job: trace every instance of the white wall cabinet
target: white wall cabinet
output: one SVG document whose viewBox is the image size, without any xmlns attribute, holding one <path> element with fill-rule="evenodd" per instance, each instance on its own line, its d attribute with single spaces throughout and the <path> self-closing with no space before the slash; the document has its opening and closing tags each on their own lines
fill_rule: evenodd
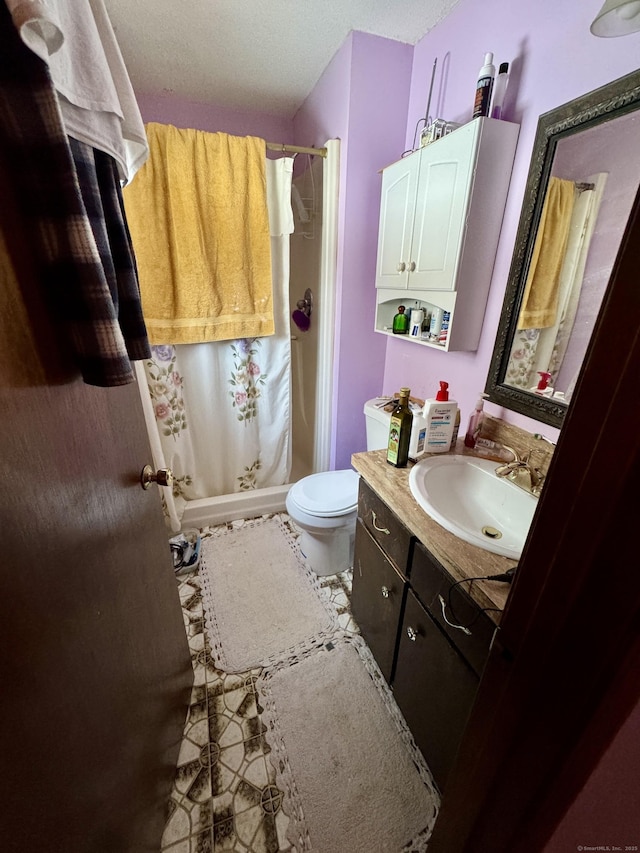
<svg viewBox="0 0 640 853">
<path fill-rule="evenodd" d="M 403 337 L 421 344 L 448 350 L 475 350 L 478 345 L 507 195 L 519 129 L 516 124 L 480 117 L 383 170 L 376 280 L 377 296 L 376 331 L 392 335 L 391 324 L 399 304 L 405 304 L 408 313 L 416 305 L 430 311 L 435 306 L 451 313 L 446 343 L 440 344 L 419 338 Z"/>
</svg>

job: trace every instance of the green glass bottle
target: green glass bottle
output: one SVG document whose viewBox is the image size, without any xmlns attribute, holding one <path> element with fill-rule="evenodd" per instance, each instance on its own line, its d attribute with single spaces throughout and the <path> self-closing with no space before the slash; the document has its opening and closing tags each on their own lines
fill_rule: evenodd
<svg viewBox="0 0 640 853">
<path fill-rule="evenodd" d="M 392 330 L 394 334 L 407 334 L 409 327 L 409 318 L 405 311 L 405 306 L 401 305 L 398 308 L 398 312 L 393 319 Z"/>
<path fill-rule="evenodd" d="M 409 404 L 410 388 L 402 387 L 400 391 L 398 404 L 391 413 L 390 427 L 387 454 L 387 462 L 399 468 L 407 466 L 413 417 Z"/>
</svg>

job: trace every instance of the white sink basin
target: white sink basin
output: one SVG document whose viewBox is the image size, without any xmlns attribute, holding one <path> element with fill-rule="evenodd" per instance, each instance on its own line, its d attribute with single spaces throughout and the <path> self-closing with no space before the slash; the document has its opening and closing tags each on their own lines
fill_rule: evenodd
<svg viewBox="0 0 640 853">
<path fill-rule="evenodd" d="M 514 559 L 520 558 L 537 503 L 537 498 L 507 480 L 496 476 L 495 471 L 499 462 L 457 455 L 433 456 L 418 462 L 410 471 L 409 481 L 412 495 L 423 510 L 450 532 L 467 542 L 494 553 Z"/>
</svg>

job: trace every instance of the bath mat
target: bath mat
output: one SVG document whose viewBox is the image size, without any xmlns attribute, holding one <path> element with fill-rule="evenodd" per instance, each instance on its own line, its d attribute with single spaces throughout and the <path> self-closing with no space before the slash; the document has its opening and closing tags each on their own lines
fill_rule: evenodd
<svg viewBox="0 0 640 853">
<path fill-rule="evenodd" d="M 383 678 L 363 640 L 358 635 L 343 635 L 291 662 L 265 670 L 256 681 L 258 691 L 278 786 L 285 794 L 283 809 L 290 819 L 288 839 L 298 853 L 421 853 L 425 850 L 437 813 L 440 799 L 423 758 L 416 746 Z"/>
<path fill-rule="evenodd" d="M 241 672 L 275 663 L 319 645 L 339 630 L 336 613 L 321 593 L 318 578 L 307 567 L 299 551 L 295 537 L 279 516 L 247 522 L 238 529 L 223 529 L 209 538 L 203 538 L 201 549 L 201 576 L 203 581 L 205 618 L 216 666 L 225 672 Z"/>
</svg>

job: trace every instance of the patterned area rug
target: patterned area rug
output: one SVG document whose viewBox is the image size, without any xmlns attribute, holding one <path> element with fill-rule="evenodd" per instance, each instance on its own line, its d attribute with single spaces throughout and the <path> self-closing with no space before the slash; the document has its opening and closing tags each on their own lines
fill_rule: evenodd
<svg viewBox="0 0 640 853">
<path fill-rule="evenodd" d="M 290 818 L 288 838 L 296 852 L 419 853 L 425 852 L 437 813 L 439 798 L 422 755 L 418 751 L 387 686 L 364 641 L 358 635 L 343 635 L 298 658 L 264 670 L 256 683 L 259 700 L 264 707 L 263 718 L 279 789 L 285 793 L 283 808 Z"/>
<path fill-rule="evenodd" d="M 273 665 L 321 645 L 338 630 L 337 616 L 321 593 L 319 579 L 307 567 L 299 551 L 295 537 L 281 515 L 249 521 L 240 529 L 221 529 L 202 541 L 200 573 L 203 581 L 205 617 L 211 643 L 211 652 L 217 667 L 226 673 L 239 673 L 256 667 Z"/>
</svg>

